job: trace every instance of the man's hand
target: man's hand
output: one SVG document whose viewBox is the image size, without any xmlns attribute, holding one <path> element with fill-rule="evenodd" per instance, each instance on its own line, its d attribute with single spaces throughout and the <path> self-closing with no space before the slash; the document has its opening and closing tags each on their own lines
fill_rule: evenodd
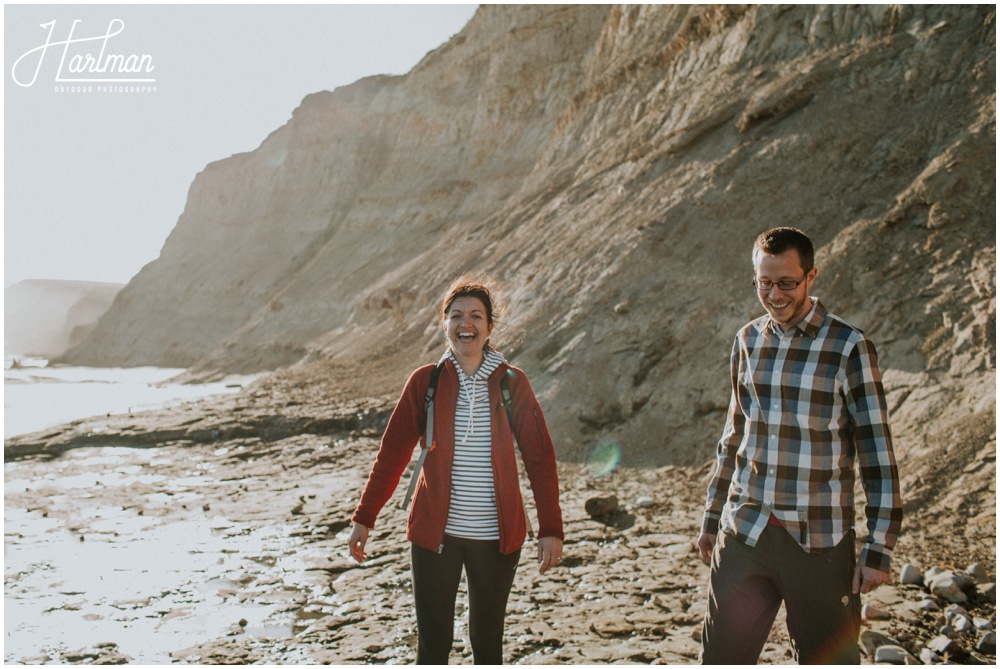
<svg viewBox="0 0 1000 669">
<path fill-rule="evenodd" d="M 707 565 L 711 564 L 712 556 L 717 539 L 716 534 L 702 533 L 697 541 L 697 545 L 702 561 Z"/>
<path fill-rule="evenodd" d="M 852 582 L 852 593 L 857 594 L 859 593 L 866 594 L 890 580 L 890 574 L 858 563 Z"/>
</svg>

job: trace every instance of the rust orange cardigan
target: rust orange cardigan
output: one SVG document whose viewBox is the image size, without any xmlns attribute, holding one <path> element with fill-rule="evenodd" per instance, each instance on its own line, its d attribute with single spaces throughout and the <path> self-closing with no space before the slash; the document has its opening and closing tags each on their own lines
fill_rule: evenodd
<svg viewBox="0 0 1000 669">
<path fill-rule="evenodd" d="M 525 373 L 502 362 L 487 380 L 491 408 L 492 463 L 500 533 L 500 552 L 508 555 L 523 546 L 527 531 L 522 504 L 513 436 L 501 399 L 500 380 L 510 369 L 513 427 L 529 479 L 538 515 L 538 536 L 564 538 L 554 448 L 541 411 Z M 433 445 L 424 462 L 410 508 L 406 538 L 424 548 L 438 552 L 442 545 L 449 507 L 456 407 L 459 383 L 456 368 L 448 359 L 439 378 L 435 400 Z M 352 520 L 370 528 L 374 527 L 377 515 L 393 493 L 412 456 L 414 448 L 424 437 L 426 392 L 434 365 L 425 365 L 412 373 L 390 418 L 361 499 Z"/>
</svg>

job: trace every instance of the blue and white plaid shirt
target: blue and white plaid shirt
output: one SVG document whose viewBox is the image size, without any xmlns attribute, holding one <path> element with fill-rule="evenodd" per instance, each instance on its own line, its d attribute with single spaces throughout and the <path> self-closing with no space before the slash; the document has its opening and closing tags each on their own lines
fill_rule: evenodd
<svg viewBox="0 0 1000 669">
<path fill-rule="evenodd" d="M 874 346 L 860 331 L 826 310 L 815 297 L 813 309 L 800 323 L 783 333 L 767 314 L 743 327 L 736 337 L 731 355 L 732 393 L 726 426 L 718 445 L 716 470 L 709 486 L 702 530 L 714 534 L 721 529 L 753 547 L 773 514 L 806 551 L 819 552 L 837 545 L 854 526 L 854 467 L 857 458 L 866 497 L 867 537 L 859 563 L 888 572 L 892 553 L 900 528 L 902 515 L 897 469 L 893 452 L 885 398 Z"/>
</svg>

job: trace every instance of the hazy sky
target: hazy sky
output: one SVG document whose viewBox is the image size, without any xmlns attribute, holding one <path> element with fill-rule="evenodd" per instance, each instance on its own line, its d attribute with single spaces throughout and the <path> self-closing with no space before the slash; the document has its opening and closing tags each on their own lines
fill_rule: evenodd
<svg viewBox="0 0 1000 669">
<path fill-rule="evenodd" d="M 427 54 L 461 30 L 475 12 L 475 5 L 4 5 L 4 287 L 28 278 L 93 280 L 125 283 L 156 256 L 183 210 L 191 181 L 208 163 L 257 148 L 269 133 L 285 124 L 305 95 L 345 85 L 372 74 L 405 74 Z M 151 82 L 57 82 L 81 78 L 155 79 Z M 124 92 L 114 89 L 143 86 L 156 91 Z"/>
</svg>

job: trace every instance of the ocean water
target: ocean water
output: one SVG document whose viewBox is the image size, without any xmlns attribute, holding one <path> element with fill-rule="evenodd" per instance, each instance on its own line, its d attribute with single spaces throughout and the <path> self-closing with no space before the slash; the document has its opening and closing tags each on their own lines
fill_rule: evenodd
<svg viewBox="0 0 1000 669">
<path fill-rule="evenodd" d="M 21 359 L 19 367 L 12 367 L 13 360 L 5 360 L 3 429 L 5 438 L 49 428 L 75 420 L 99 415 L 120 414 L 160 407 L 215 395 L 238 392 L 252 377 L 231 378 L 221 382 L 202 384 L 181 384 L 168 381 L 185 370 L 153 367 L 125 368 L 50 367 L 44 359 Z"/>
<path fill-rule="evenodd" d="M 309 623 L 312 612 L 290 604 L 302 600 L 331 606 L 327 573 L 310 569 L 312 563 L 325 560 L 329 547 L 314 550 L 289 534 L 286 523 L 262 524 L 228 518 L 215 509 L 209 514 L 204 490 L 217 491 L 222 484 L 214 464 L 180 449 L 146 449 L 92 447 L 73 450 L 50 462 L 5 462 L 4 557 L 4 663 L 63 663 L 62 654 L 112 640 L 121 652 L 140 664 L 168 664 L 179 661 L 174 653 L 207 640 L 226 637 L 236 627 L 244 635 L 267 639 L 288 637 Z M 3 433 L 8 437 L 95 415 L 119 414 L 236 392 L 254 377 L 232 377 L 221 383 L 186 385 L 168 382 L 184 370 L 155 368 L 113 369 L 47 366 L 44 360 L 21 360 L 19 368 L 5 368 Z M 246 596 L 247 574 L 254 574 L 263 584 Z M 169 479 L 157 470 L 161 463 L 177 477 Z"/>
</svg>

